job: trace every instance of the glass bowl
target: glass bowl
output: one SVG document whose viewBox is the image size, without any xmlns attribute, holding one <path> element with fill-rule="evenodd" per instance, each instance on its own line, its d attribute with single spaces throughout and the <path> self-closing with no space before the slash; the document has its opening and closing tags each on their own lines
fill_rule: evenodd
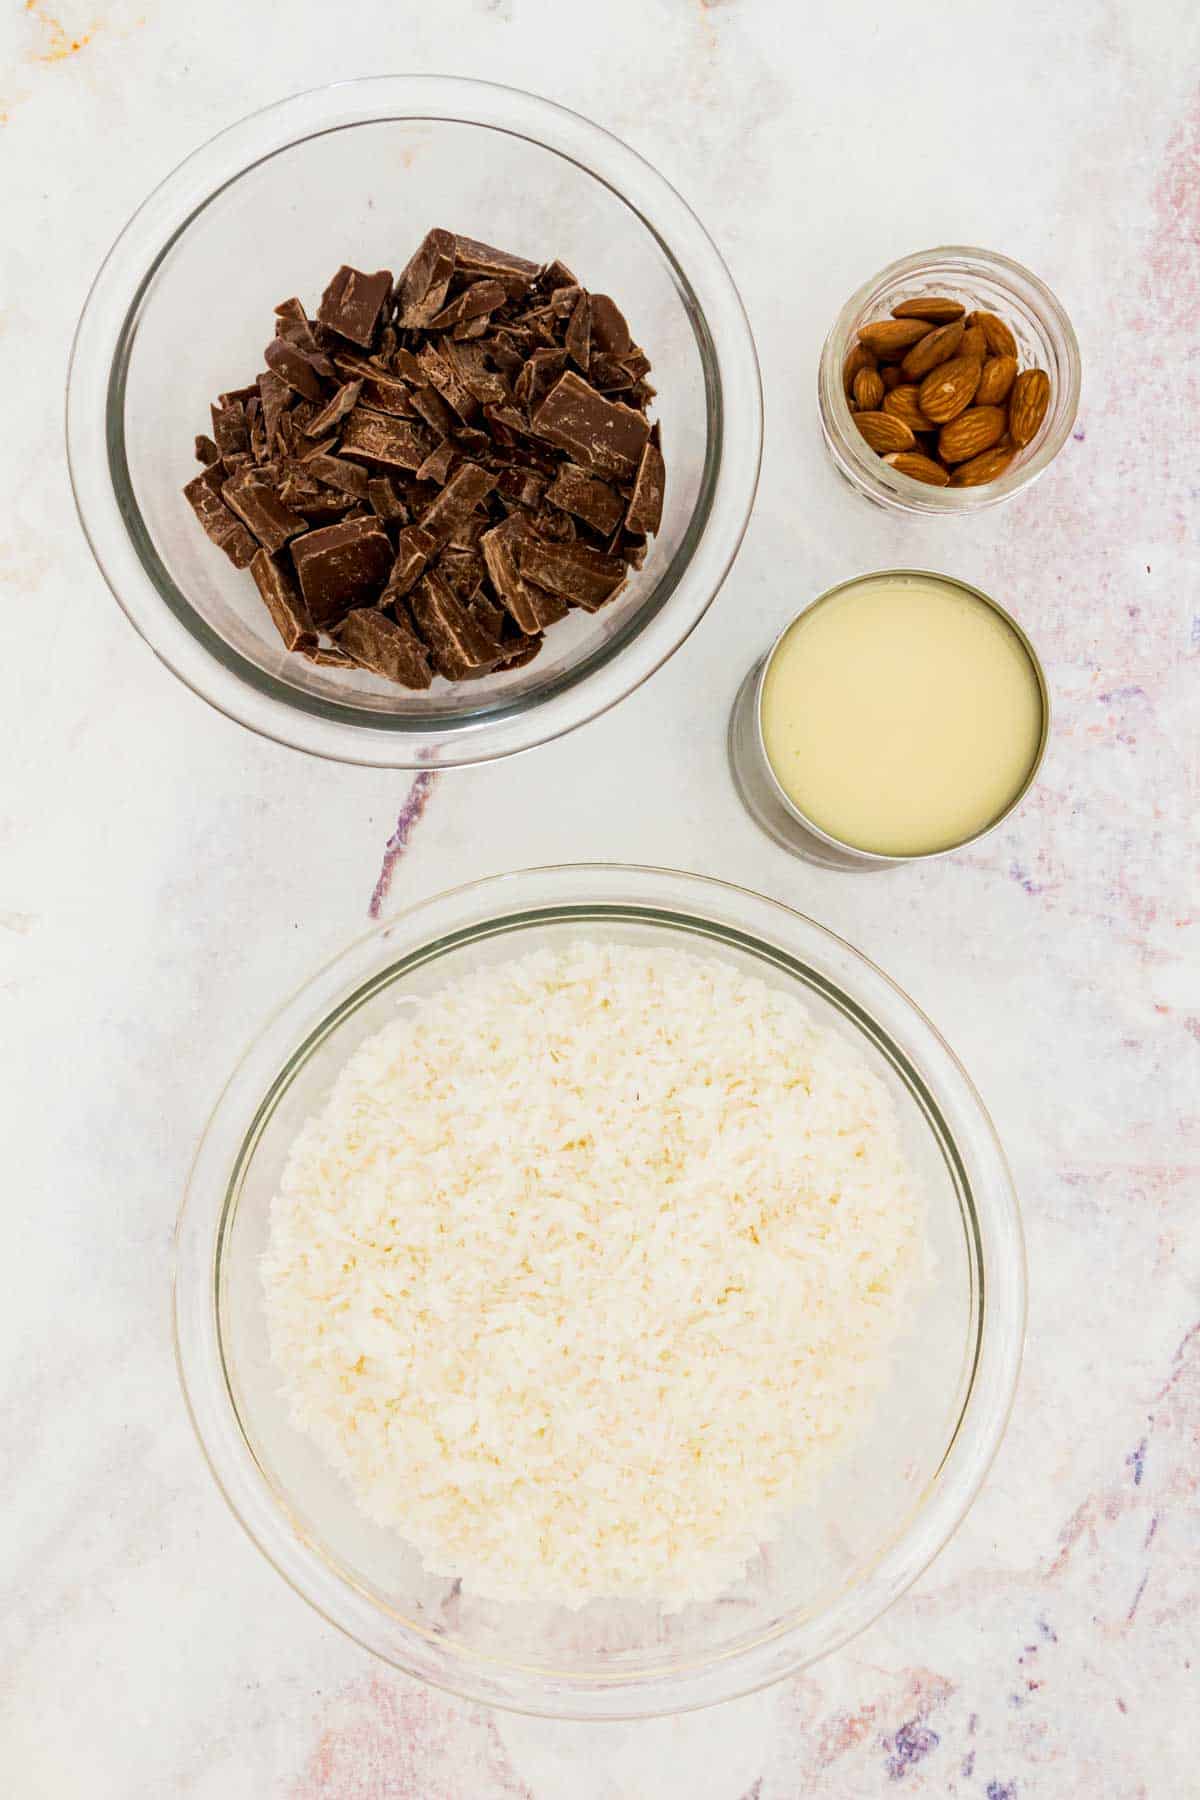
<svg viewBox="0 0 1200 1800">
<path fill-rule="evenodd" d="M 1025 1316 L 1024 1258 L 1017 1206 L 1005 1159 L 978 1093 L 931 1023 L 879 970 L 836 936 L 778 903 L 736 887 L 676 871 L 583 864 L 504 875 L 447 893 L 389 921 L 321 971 L 271 1020 L 234 1073 L 202 1138 L 178 1225 L 174 1299 L 177 1352 L 188 1405 L 209 1463 L 237 1518 L 293 1588 L 358 1642 L 408 1673 L 476 1700 L 540 1714 L 598 1719 L 655 1715 L 719 1702 L 784 1677 L 858 1633 L 916 1577 L 952 1534 L 978 1490 L 1004 1430 L 1018 1372 Z M 432 992 L 472 969 L 576 938 L 688 948 L 724 959 L 800 996 L 826 1027 L 852 1038 L 893 1094 L 908 1154 L 926 1192 L 933 1272 L 894 1360 L 894 1374 L 864 1432 L 737 1586 L 715 1602 L 672 1612 L 633 1602 L 594 1602 L 579 1611 L 489 1603 L 426 1571 L 403 1540 L 366 1520 L 314 1445 L 291 1426 L 268 1351 L 259 1275 L 271 1201 L 291 1139 L 357 1046 L 391 1019 L 403 998 Z"/>
<path fill-rule="evenodd" d="M 182 681 L 228 716 L 277 741 L 339 760 L 381 766 L 453 766 L 503 756 L 551 739 L 599 714 L 646 680 L 689 634 L 718 591 L 738 548 L 753 502 L 762 443 L 761 391 L 753 339 L 736 289 L 712 241 L 677 192 L 630 148 L 576 114 L 516 90 L 449 77 L 385 76 L 340 84 L 287 99 L 227 130 L 183 162 L 136 212 L 99 272 L 77 328 L 68 386 L 67 445 L 79 516 L 105 579 L 134 626 Z M 197 471 L 191 448 L 216 393 L 240 386 L 260 368 L 275 304 L 293 293 L 314 304 L 339 263 L 398 271 L 428 228 L 438 224 L 541 261 L 560 256 L 590 288 L 612 292 L 650 357 L 667 462 L 666 510 L 644 566 L 615 601 L 592 617 L 577 611 L 548 633 L 542 654 L 524 669 L 414 695 L 369 674 L 321 668 L 285 651 L 251 580 L 208 541 L 179 490 Z"/>
<path fill-rule="evenodd" d="M 852 295 L 837 318 L 823 348 L 818 371 L 818 402 L 824 440 L 836 468 L 859 492 L 880 505 L 915 514 L 960 514 L 977 512 L 1008 499 L 1042 474 L 1069 438 L 1076 416 L 1082 379 L 1079 346 L 1067 315 L 1055 295 L 1029 270 L 1002 255 L 976 248 L 952 246 L 925 251 L 893 263 Z M 1017 341 L 1020 367 L 1035 365 L 1046 371 L 1051 381 L 1051 402 L 1040 430 L 998 480 L 974 487 L 938 488 L 896 471 L 870 448 L 855 425 L 843 384 L 843 366 L 860 328 L 871 320 L 885 318 L 899 301 L 931 294 L 958 300 L 969 310 L 994 311 L 1009 324 Z"/>
</svg>

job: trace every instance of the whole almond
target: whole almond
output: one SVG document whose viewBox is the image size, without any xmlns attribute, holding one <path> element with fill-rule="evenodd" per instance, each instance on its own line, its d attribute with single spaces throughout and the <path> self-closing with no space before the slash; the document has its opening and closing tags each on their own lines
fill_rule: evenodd
<svg viewBox="0 0 1200 1800">
<path fill-rule="evenodd" d="M 968 323 L 959 347 L 959 354 L 976 356 L 982 359 L 987 354 L 987 342 L 982 328 Z"/>
<path fill-rule="evenodd" d="M 875 410 L 879 408 L 885 394 L 883 381 L 877 371 L 864 368 L 859 371 L 854 378 L 853 391 L 854 400 L 861 410 Z"/>
<path fill-rule="evenodd" d="M 943 324 L 962 318 L 966 309 L 963 305 L 947 298 L 936 296 L 927 296 L 903 301 L 891 309 L 893 318 L 916 318 Z"/>
<path fill-rule="evenodd" d="M 949 480 L 949 487 L 967 487 L 986 484 L 1003 474 L 1011 462 L 1015 453 L 1012 449 L 993 447 L 956 468 Z"/>
<path fill-rule="evenodd" d="M 855 343 L 846 356 L 843 368 L 844 389 L 848 396 L 852 392 L 854 380 L 859 372 L 864 369 L 876 369 L 877 360 L 872 352 L 860 343 Z"/>
<path fill-rule="evenodd" d="M 964 331 L 961 321 L 954 321 L 933 330 L 910 349 L 902 360 L 901 367 L 904 374 L 909 380 L 918 381 L 934 367 L 948 360 L 957 353 Z"/>
<path fill-rule="evenodd" d="M 1050 399 L 1050 380 L 1045 372 L 1035 367 L 1020 373 L 1016 378 L 1009 403 L 1008 428 L 1014 446 L 1023 447 L 1032 441 L 1044 420 Z"/>
<path fill-rule="evenodd" d="M 883 411 L 902 420 L 913 432 L 926 431 L 931 428 L 931 423 L 921 411 L 918 399 L 918 389 L 916 385 L 907 383 L 895 387 L 884 395 Z"/>
<path fill-rule="evenodd" d="M 918 451 L 890 453 L 882 459 L 898 471 L 926 484 L 943 487 L 947 485 L 949 478 L 947 470 L 934 460 Z"/>
<path fill-rule="evenodd" d="M 903 382 L 904 378 L 898 365 L 894 364 L 887 364 L 881 368 L 880 373 L 884 384 L 885 390 L 889 392 Z"/>
<path fill-rule="evenodd" d="M 920 384 L 918 395 L 920 410 L 931 421 L 940 425 L 954 418 L 971 403 L 981 379 L 982 365 L 977 358 L 960 355 L 934 368 Z"/>
<path fill-rule="evenodd" d="M 874 321 L 860 328 L 858 335 L 860 342 L 881 359 L 899 360 L 910 347 L 934 329 L 932 322 L 905 318 Z"/>
<path fill-rule="evenodd" d="M 914 434 L 904 422 L 883 411 L 870 411 L 856 414 L 854 420 L 859 430 L 871 448 L 879 454 L 913 449 L 915 445 Z"/>
<path fill-rule="evenodd" d="M 996 444 L 1005 431 L 1007 420 L 1005 410 L 998 406 L 972 406 L 943 427 L 938 438 L 938 452 L 943 461 L 949 463 L 961 463 L 976 457 Z"/>
<path fill-rule="evenodd" d="M 1016 357 L 1001 355 L 988 358 L 984 363 L 981 381 L 975 397 L 976 405 L 1001 405 L 1007 397 L 1017 374 Z"/>
<path fill-rule="evenodd" d="M 1015 338 L 1007 323 L 994 313 L 985 311 L 977 311 L 972 318 L 972 323 L 983 331 L 987 347 L 993 354 L 1017 356 L 1017 346 Z"/>
</svg>

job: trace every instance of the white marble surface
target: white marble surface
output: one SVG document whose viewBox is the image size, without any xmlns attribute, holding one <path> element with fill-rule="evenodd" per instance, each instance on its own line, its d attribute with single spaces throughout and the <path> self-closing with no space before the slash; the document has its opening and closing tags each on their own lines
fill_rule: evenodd
<svg viewBox="0 0 1200 1800">
<path fill-rule="evenodd" d="M 10 675 L 3 724 L 0 892 L 5 1228 L 0 1475 L 0 1787 L 15 1800 L 786 1800 L 910 1794 L 992 1800 L 1178 1800 L 1200 1792 L 1195 1632 L 1200 1591 L 1200 1297 L 1197 1292 L 1200 971 L 1194 949 L 1200 244 L 1200 16 L 1187 0 L 923 8 L 760 0 L 611 0 L 588 11 L 557 0 L 433 0 L 269 7 L 238 0 L 9 0 L 0 19 L 0 155 L 4 172 L 0 341 L 5 367 L 0 583 Z M 755 522 L 721 601 L 679 656 L 640 694 L 551 753 L 440 780 L 392 882 L 389 907 L 504 866 L 578 858 L 649 859 L 734 877 L 795 902 L 878 959 L 942 1025 L 991 1104 L 1022 1189 L 1031 1260 L 1031 1325 L 1015 1418 L 985 1492 L 957 1538 L 910 1594 L 853 1646 L 789 1684 L 708 1714 L 628 1727 L 587 1728 L 502 1717 L 420 1690 L 337 1635 L 287 1591 L 235 1527 L 208 1478 L 183 1415 L 170 1354 L 167 1293 L 172 1221 L 193 1144 L 229 1063 L 273 1002 L 360 929 L 408 778 L 309 762 L 233 727 L 178 687 L 118 615 L 75 527 L 61 445 L 60 395 L 72 326 L 95 265 L 145 190 L 214 130 L 288 91 L 378 69 L 454 70 L 532 87 L 592 115 L 649 155 L 699 209 L 731 263 L 756 328 L 769 390 L 766 461 Z M 723 720 L 741 671 L 800 600 L 852 571 L 899 561 L 947 567 L 1007 599 L 1044 650 L 1058 723 L 1037 799 L 975 855 L 870 880 L 808 870 L 759 837 L 733 800 L 722 755 Z M 848 289 L 895 254 L 955 239 L 1003 249 L 1043 273 L 1077 322 L 1087 371 L 1077 437 L 1037 489 L 973 523 L 913 524 L 876 513 L 840 486 L 823 459 L 811 396 L 818 343 Z"/>
</svg>

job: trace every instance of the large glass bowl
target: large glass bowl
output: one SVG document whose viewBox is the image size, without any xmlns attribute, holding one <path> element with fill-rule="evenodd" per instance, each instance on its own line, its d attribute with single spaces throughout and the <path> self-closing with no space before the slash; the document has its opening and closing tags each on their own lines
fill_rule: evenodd
<svg viewBox="0 0 1200 1800">
<path fill-rule="evenodd" d="M 129 618 L 159 656 L 190 688 L 231 717 L 275 740 L 339 760 L 383 766 L 452 766 L 506 755 L 551 739 L 601 713 L 648 678 L 689 634 L 717 592 L 739 547 L 753 501 L 761 447 L 761 394 L 753 339 L 735 287 L 710 237 L 676 191 L 631 149 L 580 116 L 517 90 L 444 77 L 388 76 L 345 83 L 293 97 L 230 128 L 182 163 L 132 218 L 99 273 L 78 325 L 68 389 L 68 451 L 79 514 L 104 577 Z M 313 305 L 338 264 L 399 270 L 428 228 L 437 224 L 540 260 L 560 256 L 590 288 L 612 293 L 650 357 L 668 469 L 664 518 L 642 571 L 596 616 L 576 612 L 547 634 L 542 654 L 524 669 L 414 695 L 370 675 L 319 667 L 285 651 L 251 580 L 208 541 L 179 490 L 197 471 L 191 448 L 215 395 L 254 379 L 273 326 L 273 305 L 294 293 Z"/>
<path fill-rule="evenodd" d="M 1004 1429 L 1018 1371 L 1026 1300 L 1019 1211 L 1004 1158 L 980 1096 L 936 1030 L 888 978 L 839 938 L 780 904 L 736 887 L 672 871 L 585 864 L 502 876 L 445 894 L 388 922 L 320 972 L 270 1022 L 231 1078 L 200 1145 L 178 1227 L 175 1308 L 178 1354 L 188 1403 L 209 1463 L 236 1516 L 291 1586 L 357 1641 L 410 1674 L 481 1701 L 549 1715 L 604 1718 L 661 1714 L 723 1700 L 786 1676 L 859 1632 L 920 1573 L 957 1526 L 979 1488 Z M 488 963 L 575 938 L 682 947 L 724 959 L 802 997 L 823 1025 L 854 1040 L 891 1091 L 927 1202 L 932 1270 L 895 1357 L 894 1375 L 862 1436 L 738 1586 L 716 1602 L 673 1613 L 628 1602 L 593 1603 L 579 1612 L 478 1601 L 449 1580 L 429 1575 L 401 1538 L 366 1521 L 313 1444 L 291 1426 L 268 1351 L 259 1275 L 270 1207 L 290 1141 L 356 1047 L 395 1015 L 397 1004 Z"/>
</svg>

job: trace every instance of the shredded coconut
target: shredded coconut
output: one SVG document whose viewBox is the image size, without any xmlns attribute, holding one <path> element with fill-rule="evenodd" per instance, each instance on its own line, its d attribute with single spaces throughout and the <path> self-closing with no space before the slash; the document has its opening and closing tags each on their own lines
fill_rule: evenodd
<svg viewBox="0 0 1200 1800">
<path fill-rule="evenodd" d="M 714 957 L 580 941 L 480 971 L 409 1008 L 357 1050 L 293 1145 L 273 1212 L 262 1272 L 271 1345 L 295 1426 L 312 1437 L 370 1517 L 414 1544 L 427 1567 L 491 1598 L 581 1604 L 597 1596 L 641 1598 L 676 1607 L 727 1590 L 847 1442 L 888 1375 L 889 1351 L 910 1313 L 921 1213 L 889 1095 L 853 1044 L 815 1024 L 800 1000 Z"/>
</svg>

